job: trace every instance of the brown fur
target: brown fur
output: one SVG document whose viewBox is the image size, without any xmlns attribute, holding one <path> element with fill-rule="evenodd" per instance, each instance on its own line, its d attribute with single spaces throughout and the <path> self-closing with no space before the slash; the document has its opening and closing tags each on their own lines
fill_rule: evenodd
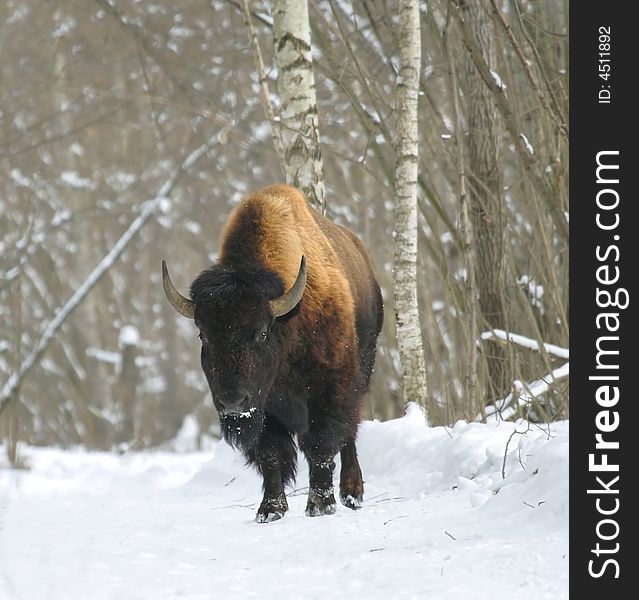
<svg viewBox="0 0 639 600">
<path fill-rule="evenodd" d="M 287 290 L 295 282 L 302 254 L 307 257 L 308 279 L 303 299 L 302 312 L 304 335 L 312 335 L 316 327 L 316 315 L 333 311 L 336 317 L 331 323 L 332 333 L 321 338 L 330 342 L 330 347 L 316 347 L 316 359 L 323 364 L 343 363 L 356 346 L 355 304 L 353 290 L 359 296 L 373 293 L 370 281 L 374 278 L 369 260 L 359 239 L 349 231 L 335 224 L 310 208 L 303 194 L 295 188 L 282 184 L 277 184 L 258 191 L 245 199 L 233 210 L 223 231 L 220 258 L 220 264 L 233 264 L 236 238 L 243 235 L 247 221 L 259 218 L 261 230 L 259 247 L 255 249 L 255 261 L 281 276 Z"/>
</svg>

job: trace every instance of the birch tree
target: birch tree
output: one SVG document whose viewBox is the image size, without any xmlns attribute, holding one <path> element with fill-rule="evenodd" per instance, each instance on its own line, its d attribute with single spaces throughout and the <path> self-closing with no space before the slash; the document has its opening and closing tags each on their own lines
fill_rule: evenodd
<svg viewBox="0 0 639 600">
<path fill-rule="evenodd" d="M 401 0 L 400 5 L 400 66 L 397 84 L 397 140 L 395 170 L 395 233 L 394 256 L 394 298 L 397 341 L 403 372 L 404 402 L 416 401 L 426 410 L 427 400 L 427 386 L 424 351 L 420 325 L 417 291 L 417 243 L 418 223 L 417 218 L 418 138 L 418 99 L 420 82 L 421 52 L 419 0 Z"/>
<path fill-rule="evenodd" d="M 284 151 L 284 169 L 287 183 L 301 189 L 305 194 L 311 204 L 321 212 L 325 212 L 325 190 L 314 77 L 312 68 L 311 41 L 308 8 L 306 0 L 275 0 L 273 8 L 273 30 L 275 63 L 277 67 L 277 89 L 281 104 L 280 121 Z"/>
</svg>

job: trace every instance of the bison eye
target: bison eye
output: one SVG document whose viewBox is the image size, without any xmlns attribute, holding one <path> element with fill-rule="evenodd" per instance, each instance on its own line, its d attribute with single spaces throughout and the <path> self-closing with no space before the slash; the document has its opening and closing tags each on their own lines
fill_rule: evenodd
<svg viewBox="0 0 639 600">
<path fill-rule="evenodd" d="M 257 335 L 256 340 L 258 342 L 264 342 L 267 340 L 268 336 L 268 335 L 267 331 L 262 331 Z"/>
</svg>

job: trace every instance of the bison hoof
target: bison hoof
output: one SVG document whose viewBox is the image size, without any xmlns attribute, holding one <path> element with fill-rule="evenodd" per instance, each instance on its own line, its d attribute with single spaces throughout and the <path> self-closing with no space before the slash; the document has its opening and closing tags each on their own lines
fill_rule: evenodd
<svg viewBox="0 0 639 600">
<path fill-rule="evenodd" d="M 353 510 L 357 510 L 362 508 L 363 504 L 363 495 L 340 494 L 340 500 L 343 505 L 348 508 Z"/>
<path fill-rule="evenodd" d="M 284 516 L 288 509 L 286 498 L 283 495 L 276 498 L 264 499 L 261 504 L 257 512 L 255 520 L 258 523 L 267 523 L 279 520 Z"/>
<path fill-rule="evenodd" d="M 335 514 L 336 510 L 336 503 L 333 493 L 330 491 L 319 491 L 321 492 L 311 491 L 309 495 L 305 513 L 308 516 L 312 517 Z"/>
<path fill-rule="evenodd" d="M 259 512 L 256 514 L 255 521 L 258 523 L 268 523 L 276 521 L 280 519 L 284 516 L 285 512 L 279 512 L 263 513 Z"/>
</svg>

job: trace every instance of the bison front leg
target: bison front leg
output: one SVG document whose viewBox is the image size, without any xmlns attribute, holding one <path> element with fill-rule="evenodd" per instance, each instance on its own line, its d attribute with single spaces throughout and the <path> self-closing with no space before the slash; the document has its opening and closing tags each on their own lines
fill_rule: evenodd
<svg viewBox="0 0 639 600">
<path fill-rule="evenodd" d="M 290 434 L 274 433 L 267 430 L 263 434 L 252 456 L 249 456 L 249 461 L 256 464 L 263 478 L 263 485 L 264 495 L 256 515 L 256 522 L 261 523 L 270 522 L 281 519 L 288 510 L 288 506 L 284 486 L 294 477 L 295 469 L 295 446 Z"/>
<path fill-rule="evenodd" d="M 270 452 L 266 452 L 260 456 L 258 464 L 261 473 L 263 477 L 263 485 L 264 495 L 256 515 L 256 522 L 263 523 L 279 520 L 288 510 L 288 506 L 285 494 L 279 465 L 277 461 L 277 455 Z"/>
<path fill-rule="evenodd" d="M 300 443 L 309 465 L 309 492 L 306 510 L 306 516 L 321 516 L 335 513 L 336 507 L 333 484 L 333 474 L 335 466 L 334 459 L 336 451 L 329 448 L 307 435 Z"/>
<path fill-rule="evenodd" d="M 324 457 L 323 458 L 317 457 L 310 465 L 309 492 L 307 504 L 305 512 L 307 516 L 317 516 L 334 514 L 336 510 L 336 503 L 334 495 L 333 482 L 332 483 L 335 464 L 332 458 Z"/>
</svg>

